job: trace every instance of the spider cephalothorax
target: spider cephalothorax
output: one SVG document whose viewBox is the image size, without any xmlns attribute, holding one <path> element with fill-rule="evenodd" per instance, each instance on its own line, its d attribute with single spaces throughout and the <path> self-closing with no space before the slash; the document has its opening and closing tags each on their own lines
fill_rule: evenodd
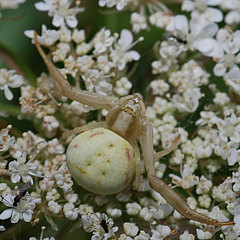
<svg viewBox="0 0 240 240">
<path fill-rule="evenodd" d="M 143 103 L 141 98 L 136 95 L 129 95 L 131 96 L 124 97 L 119 100 L 118 105 L 109 110 L 108 114 L 106 118 L 106 123 L 109 128 L 124 138 L 131 140 L 135 139 L 140 136 L 141 132 L 143 128 L 146 124 L 145 113 L 145 107 Z"/>
</svg>

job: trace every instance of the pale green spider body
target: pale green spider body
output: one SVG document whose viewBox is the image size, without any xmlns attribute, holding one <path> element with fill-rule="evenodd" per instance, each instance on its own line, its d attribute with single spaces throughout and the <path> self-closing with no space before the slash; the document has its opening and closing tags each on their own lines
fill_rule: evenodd
<svg viewBox="0 0 240 240">
<path fill-rule="evenodd" d="M 76 136 L 69 145 L 67 151 L 67 164 L 72 176 L 78 184 L 88 191 L 98 194 L 106 195 L 120 192 L 128 186 L 132 180 L 135 170 L 135 161 L 133 149 L 130 143 L 115 133 L 105 128 L 94 128 L 96 129 L 89 130 Z"/>
</svg>

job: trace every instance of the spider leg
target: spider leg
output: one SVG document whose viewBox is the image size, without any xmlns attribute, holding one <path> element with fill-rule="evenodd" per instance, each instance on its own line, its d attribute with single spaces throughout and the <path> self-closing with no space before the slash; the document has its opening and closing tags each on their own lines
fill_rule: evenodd
<svg viewBox="0 0 240 240">
<path fill-rule="evenodd" d="M 67 131 L 62 134 L 62 138 L 65 139 L 66 139 L 72 135 L 76 135 L 82 132 L 90 130 L 95 128 L 104 127 L 102 128 L 106 127 L 106 122 L 104 121 L 100 121 L 102 122 L 91 122 L 83 126 L 74 128 L 74 129 Z"/>
<path fill-rule="evenodd" d="M 64 76 L 59 70 L 47 57 L 40 45 L 37 38 L 37 32 L 34 32 L 34 38 L 35 44 L 39 53 L 44 61 L 53 79 L 55 85 L 58 91 L 63 95 L 69 98 L 70 99 L 74 100 L 86 105 L 96 108 L 104 108 L 108 110 L 117 104 L 113 98 L 105 96 L 92 92 L 82 90 L 78 89 L 77 90 L 72 87 Z"/>
<path fill-rule="evenodd" d="M 135 159 L 135 181 L 133 186 L 133 190 L 134 189 L 138 190 L 140 186 L 141 170 L 141 160 L 140 155 L 139 148 L 136 141 L 134 140 L 133 140 L 130 142 L 133 147 Z"/>
<path fill-rule="evenodd" d="M 232 225 L 235 223 L 232 221 L 224 222 L 220 222 L 203 215 L 191 209 L 187 203 L 182 199 L 182 197 L 173 190 L 166 184 L 155 176 L 154 172 L 154 166 L 153 143 L 153 138 L 152 127 L 149 122 L 143 132 L 141 139 L 141 145 L 143 153 L 143 156 L 148 177 L 151 186 L 155 191 L 159 192 L 164 199 L 170 204 L 183 216 L 189 219 L 204 223 L 211 225 L 220 226 L 228 225 Z M 176 143 L 173 144 L 176 146 Z M 172 149 L 172 147 L 169 148 Z"/>
</svg>

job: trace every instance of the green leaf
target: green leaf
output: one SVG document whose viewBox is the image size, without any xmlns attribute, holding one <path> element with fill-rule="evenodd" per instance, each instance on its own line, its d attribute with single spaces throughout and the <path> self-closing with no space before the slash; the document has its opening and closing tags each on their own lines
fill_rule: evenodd
<svg viewBox="0 0 240 240">
<path fill-rule="evenodd" d="M 11 69 L 15 69 L 19 74 L 23 75 L 30 85 L 35 86 L 36 86 L 36 77 L 32 70 L 29 67 L 16 53 L 12 51 L 7 47 L 0 43 L 0 53 L 2 57 L 6 63 Z"/>
</svg>

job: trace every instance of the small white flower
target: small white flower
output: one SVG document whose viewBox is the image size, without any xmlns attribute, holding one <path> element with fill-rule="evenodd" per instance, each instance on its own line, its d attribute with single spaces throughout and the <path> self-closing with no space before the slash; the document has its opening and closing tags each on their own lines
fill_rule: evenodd
<svg viewBox="0 0 240 240">
<path fill-rule="evenodd" d="M 70 46 L 69 43 L 61 42 L 57 45 L 57 46 L 56 50 L 52 52 L 53 58 L 52 57 L 53 61 L 53 62 L 64 61 L 67 57 L 68 54 L 70 50 Z"/>
<path fill-rule="evenodd" d="M 123 225 L 124 231 L 126 234 L 127 235 L 133 237 L 135 237 L 137 234 L 139 230 L 138 226 L 136 226 L 136 223 L 125 222 Z"/>
<path fill-rule="evenodd" d="M 78 195 L 72 191 L 68 192 L 67 191 L 64 195 L 65 199 L 69 202 L 71 203 L 75 203 L 78 199 Z"/>
<path fill-rule="evenodd" d="M 44 46 L 52 46 L 59 38 L 59 31 L 47 29 L 46 25 L 43 24 L 42 27 L 42 36 L 37 36 L 37 38 L 40 44 Z M 34 43 L 34 30 L 25 30 L 24 33 L 26 36 L 32 39 L 32 43 Z"/>
<path fill-rule="evenodd" d="M 168 83 L 167 84 L 164 80 L 158 79 L 160 80 L 155 80 L 150 83 L 150 86 L 154 95 L 160 95 L 160 96 L 166 93 L 166 91 L 167 93 L 170 87 Z"/>
<path fill-rule="evenodd" d="M 133 60 L 136 61 L 140 59 L 140 57 L 139 53 L 133 50 L 129 50 L 131 51 L 128 50 L 134 46 L 137 42 L 133 42 L 133 37 L 132 33 L 128 30 L 127 29 L 123 29 L 120 34 L 120 37 L 112 49 L 110 49 L 111 51 L 110 57 L 112 58 L 113 62 L 117 67 L 119 71 L 122 71 L 125 67 L 127 63 L 133 61 Z"/>
<path fill-rule="evenodd" d="M 25 196 L 24 195 L 17 204 L 17 207 L 13 206 L 14 200 L 14 198 L 17 196 L 10 193 L 5 194 L 7 195 L 4 194 L 2 202 L 7 206 L 10 207 L 2 212 L 0 215 L 0 220 L 4 220 L 10 218 L 11 218 L 11 223 L 16 223 L 21 219 L 22 219 L 26 222 L 30 222 L 31 218 L 32 220 L 33 209 L 35 208 L 36 204 L 41 202 L 41 199 L 39 198 L 35 198 L 31 197 L 27 192 Z"/>
<path fill-rule="evenodd" d="M 239 143 L 240 141 L 240 118 L 238 118 L 233 112 L 230 117 L 226 117 L 224 120 L 220 118 L 214 118 L 214 123 L 216 123 L 219 130 L 219 137 L 220 137 L 222 141 L 227 142 L 230 140 L 231 141 Z"/>
<path fill-rule="evenodd" d="M 111 204 L 109 204 L 106 209 L 107 214 L 114 218 L 118 218 L 122 216 L 122 210 L 118 208 L 113 207 Z"/>
<path fill-rule="evenodd" d="M 68 29 L 65 25 L 61 25 L 59 32 L 59 38 L 60 42 L 64 42 L 66 43 L 71 42 L 71 36 L 72 38 L 71 30 Z"/>
<path fill-rule="evenodd" d="M 145 16 L 135 12 L 131 14 L 131 19 L 132 29 L 134 33 L 138 33 L 140 30 L 147 29 L 147 25 L 146 18 Z"/>
<path fill-rule="evenodd" d="M 81 218 L 83 225 L 83 227 L 86 232 L 93 232 L 92 240 L 93 239 L 108 239 L 115 236 L 115 232 L 119 231 L 118 230 L 118 227 L 113 227 L 114 223 L 112 219 L 107 217 L 107 215 L 103 213 L 102 214 L 98 213 L 95 214 L 93 213 L 94 214 L 82 215 Z"/>
<path fill-rule="evenodd" d="M 110 61 L 109 62 L 109 58 L 107 54 L 105 55 L 101 55 L 97 57 L 97 60 L 98 68 L 106 74 L 109 73 L 114 66 L 114 63 Z"/>
<path fill-rule="evenodd" d="M 91 213 L 93 213 L 93 206 L 91 206 L 87 204 L 80 204 L 79 209 L 81 215 L 85 215 Z"/>
<path fill-rule="evenodd" d="M 234 198 L 234 192 L 232 190 L 232 181 L 228 179 L 226 179 L 223 183 L 218 186 L 214 186 L 212 190 L 212 197 L 217 201 L 228 201 Z M 217 210 L 216 208 L 215 211 Z"/>
<path fill-rule="evenodd" d="M 48 207 L 49 211 L 50 211 L 55 214 L 57 214 L 61 211 L 62 207 L 62 206 L 57 203 L 57 202 L 51 200 L 51 201 L 48 202 Z"/>
<path fill-rule="evenodd" d="M 94 91 L 94 90 L 98 93 L 102 95 L 107 95 L 111 92 L 112 88 L 112 84 L 108 83 L 106 79 L 102 72 L 100 72 L 96 69 L 88 69 L 82 76 L 82 77 L 86 85 L 86 88 L 90 91 Z"/>
<path fill-rule="evenodd" d="M 202 96 L 199 88 L 192 88 L 194 89 L 189 89 L 185 92 L 182 95 L 178 94 L 173 95 L 172 100 L 172 101 L 177 109 L 182 112 L 195 112 L 199 105 L 199 101 Z"/>
<path fill-rule="evenodd" d="M 233 33 L 226 28 L 224 28 L 219 30 L 216 37 L 219 44 L 218 51 L 215 52 L 214 59 L 217 63 L 214 68 L 213 70 L 215 75 L 218 76 L 223 76 L 226 72 L 228 70 L 235 69 L 239 69 L 237 65 L 238 64 L 240 63 L 240 56 L 239 52 L 240 48 L 240 31 L 238 30 Z"/>
<path fill-rule="evenodd" d="M 232 69 L 227 73 L 224 75 L 224 80 L 227 85 L 231 87 L 232 90 L 238 94 L 240 94 L 240 71 L 237 67 L 236 69 Z"/>
<path fill-rule="evenodd" d="M 211 203 L 211 198 L 206 194 L 199 196 L 198 201 L 199 201 L 199 205 L 202 207 L 203 207 L 207 209 L 210 207 Z"/>
<path fill-rule="evenodd" d="M 132 88 L 132 83 L 125 77 L 120 78 L 116 83 L 116 87 L 115 85 L 114 90 L 119 96 L 123 96 L 128 94 L 130 89 Z"/>
<path fill-rule="evenodd" d="M 85 31 L 83 30 L 79 30 L 75 28 L 73 31 L 72 36 L 72 40 L 77 44 L 81 43 L 85 41 Z"/>
<path fill-rule="evenodd" d="M 65 150 L 63 146 L 59 141 L 57 138 L 55 138 L 53 139 L 49 141 L 48 140 L 47 147 L 47 151 L 51 154 L 63 154 Z"/>
<path fill-rule="evenodd" d="M 152 235 L 151 240 L 154 240 L 163 239 L 171 234 L 171 230 L 168 226 L 162 225 L 158 225 L 155 230 L 151 230 L 153 234 Z"/>
<path fill-rule="evenodd" d="M 17 88 L 23 85 L 25 81 L 24 80 L 22 76 L 18 74 L 17 75 L 15 70 L 8 70 L 4 68 L 3 68 L 1 69 L 0 70 L 0 89 L 3 90 L 4 90 L 4 94 L 7 100 L 11 100 L 13 99 L 13 95 L 9 87 L 13 88 Z"/>
<path fill-rule="evenodd" d="M 155 206 L 149 206 L 149 209 L 151 213 L 153 218 L 158 220 L 159 219 L 164 219 L 172 213 L 173 209 L 173 208 L 170 204 L 166 203 L 167 204 L 163 204 L 159 202 L 156 204 L 153 205 Z"/>
<path fill-rule="evenodd" d="M 52 190 L 47 192 L 46 196 L 46 200 L 48 201 L 52 201 L 50 200 L 54 201 L 58 200 L 60 198 L 60 194 L 56 191 L 58 190 L 54 188 Z"/>
<path fill-rule="evenodd" d="M 187 200 L 187 202 L 191 209 L 196 209 L 197 205 L 197 200 L 193 197 L 188 197 Z"/>
<path fill-rule="evenodd" d="M 170 177 L 172 177 L 172 182 L 177 185 L 180 186 L 185 189 L 188 189 L 199 183 L 199 177 L 194 175 L 192 175 L 192 169 L 187 166 L 188 167 L 185 167 L 181 174 L 182 176 L 182 178 L 173 174 L 169 174 Z"/>
<path fill-rule="evenodd" d="M 152 218 L 152 214 L 150 210 L 146 207 L 142 208 L 139 214 L 140 217 L 145 221 L 150 221 Z"/>
<path fill-rule="evenodd" d="M 234 24 L 238 24 L 240 21 L 240 9 L 238 0 L 230 0 L 226 1 L 222 0 L 220 5 L 223 10 L 227 10 L 227 12 L 225 18 L 225 22 L 230 25 Z"/>
<path fill-rule="evenodd" d="M 100 32 L 97 33 L 93 39 L 94 51 L 95 54 L 100 54 L 104 52 L 112 45 L 114 41 L 114 37 L 110 36 L 111 34 L 110 30 L 106 29 L 103 28 Z"/>
<path fill-rule="evenodd" d="M 193 234 L 189 234 L 188 230 L 185 230 L 184 233 L 179 236 L 179 240 L 195 240 L 195 238 Z"/>
<path fill-rule="evenodd" d="M 66 192 L 72 191 L 71 190 L 73 183 L 71 175 L 66 165 L 66 162 L 63 162 L 57 171 L 54 176 L 56 181 L 56 184 Z M 64 154 L 64 158 L 66 157 Z"/>
<path fill-rule="evenodd" d="M 208 193 L 210 190 L 213 184 L 210 180 L 207 180 L 205 176 L 202 176 L 201 175 L 200 180 L 197 186 L 196 192 L 197 194 L 201 194 Z"/>
<path fill-rule="evenodd" d="M 219 50 L 219 46 L 218 41 L 213 38 L 213 37 L 216 33 L 218 29 L 218 27 L 215 23 L 207 21 L 205 20 L 207 19 L 202 19 L 198 21 L 198 18 L 192 18 L 190 22 L 188 22 L 187 16 L 183 15 L 176 15 L 178 16 L 173 17 L 171 21 L 168 25 L 166 29 L 171 32 L 175 35 L 181 37 L 182 39 L 186 39 L 187 44 L 185 45 L 191 48 L 199 50 L 202 54 L 203 54 L 207 56 L 214 56 L 215 52 Z"/>
<path fill-rule="evenodd" d="M 38 166 L 30 160 L 28 162 L 26 159 L 26 153 L 22 153 L 22 155 L 17 158 L 17 162 L 16 160 L 10 162 L 9 165 L 9 170 L 11 173 L 11 180 L 13 183 L 17 183 L 18 182 L 22 179 L 24 183 L 28 182 L 32 182 L 30 183 L 33 184 L 33 180 L 31 176 L 29 175 L 36 176 L 37 176 Z"/>
<path fill-rule="evenodd" d="M 196 229 L 197 233 L 198 240 L 199 238 L 200 240 L 203 239 L 212 239 L 212 233 L 208 231 L 204 231 L 201 229 Z"/>
<path fill-rule="evenodd" d="M 50 137 L 54 136 L 56 132 L 58 127 L 59 127 L 59 123 L 55 117 L 53 116 L 44 116 L 42 125 L 44 129 L 47 136 Z"/>
<path fill-rule="evenodd" d="M 65 20 L 68 26 L 72 28 L 76 27 L 78 23 L 77 19 L 75 15 L 76 15 L 84 10 L 85 9 L 77 7 L 71 8 L 73 1 L 74 0 L 45 0 L 42 2 L 35 3 L 35 6 L 38 10 L 43 11 L 48 11 L 48 15 L 53 18 L 52 23 L 54 26 L 59 27 L 64 24 L 64 20 Z"/>
<path fill-rule="evenodd" d="M 78 216 L 78 209 L 74 207 L 76 206 L 73 205 L 73 203 L 66 203 L 65 205 L 64 203 L 63 210 L 65 217 L 71 220 L 76 220 Z"/>
<path fill-rule="evenodd" d="M 0 152 L 3 152 L 8 151 L 9 148 L 14 145 L 15 139 L 13 136 L 11 136 L 8 134 L 12 127 L 11 125 L 8 125 L 7 128 L 2 129 L 0 132 Z"/>
<path fill-rule="evenodd" d="M 166 12 L 162 11 L 157 11 L 150 15 L 149 20 L 151 24 L 157 26 L 159 28 L 165 28 L 171 21 L 173 17 L 173 16 L 169 15 L 171 14 L 166 14 Z"/>
<path fill-rule="evenodd" d="M 189 11 L 191 11 L 191 18 L 198 22 L 199 25 L 205 25 L 206 23 L 213 22 L 221 22 L 223 18 L 223 14 L 219 9 L 210 7 L 208 6 L 215 6 L 219 4 L 220 4 L 221 0 L 213 0 L 215 1 L 209 0 L 203 0 L 199 1 L 189 0 L 184 0 L 182 6 L 182 10 Z"/>
<path fill-rule="evenodd" d="M 217 92 L 214 99 L 213 100 L 215 104 L 222 106 L 224 106 L 230 103 L 230 99 L 228 95 L 226 93 L 218 92 Z"/>
<path fill-rule="evenodd" d="M 127 203 L 126 206 L 127 214 L 130 215 L 136 215 L 140 212 L 141 208 L 141 207 L 138 203 L 134 202 L 132 203 Z"/>
</svg>

